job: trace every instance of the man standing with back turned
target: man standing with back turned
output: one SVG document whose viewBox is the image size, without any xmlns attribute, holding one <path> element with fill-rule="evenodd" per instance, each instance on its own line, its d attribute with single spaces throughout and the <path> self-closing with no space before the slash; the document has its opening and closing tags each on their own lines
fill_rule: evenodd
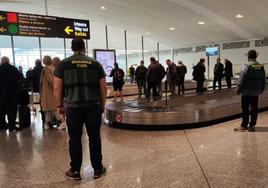
<svg viewBox="0 0 268 188">
<path fill-rule="evenodd" d="M 265 87 L 265 71 L 263 65 L 256 61 L 257 56 L 257 52 L 254 50 L 250 50 L 248 53 L 248 62 L 243 70 L 240 74 L 240 76 L 238 80 L 237 90 L 237 94 L 242 95 L 241 99 L 242 107 L 242 120 L 241 127 L 234 129 L 236 131 L 242 131 L 242 132 L 246 130 L 251 131 L 255 131 L 255 127 L 257 122 L 258 110 L 258 99 L 260 94 L 264 91 Z M 251 107 L 251 120 L 249 124 L 249 114 L 250 116 L 249 108 L 249 104 Z"/>
<path fill-rule="evenodd" d="M 66 177 L 73 180 L 81 180 L 80 172 L 82 164 L 82 146 L 81 139 L 83 131 L 83 125 L 85 124 L 86 129 L 89 139 L 90 157 L 92 166 L 94 170 L 94 178 L 99 178 L 106 172 L 106 168 L 102 164 L 102 155 L 100 130 L 102 115 L 104 111 L 106 98 L 106 83 L 104 70 L 100 64 L 96 60 L 85 55 L 85 42 L 81 39 L 72 39 L 72 50 L 75 54 L 59 63 L 57 66 L 54 73 L 54 92 L 58 112 L 63 115 L 66 113 L 62 103 L 62 90 L 64 89 L 66 104 L 66 112 L 68 132 L 70 137 L 69 144 L 69 151 L 71 160 L 70 165 L 71 166 L 70 170 L 65 173 Z"/>
</svg>

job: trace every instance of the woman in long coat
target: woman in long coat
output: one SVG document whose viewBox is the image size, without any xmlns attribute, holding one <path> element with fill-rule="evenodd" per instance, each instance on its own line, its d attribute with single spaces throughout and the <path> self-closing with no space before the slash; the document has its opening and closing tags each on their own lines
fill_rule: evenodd
<svg viewBox="0 0 268 188">
<path fill-rule="evenodd" d="M 52 119 L 52 117 L 56 117 L 57 120 L 61 122 L 60 126 L 57 128 L 61 129 L 65 129 L 66 127 L 65 121 L 63 117 L 59 115 L 56 111 L 56 104 L 53 91 L 53 77 L 54 67 L 52 64 L 52 60 L 50 56 L 44 56 L 43 61 L 43 62 L 45 66 L 43 70 L 42 71 L 40 81 L 40 97 L 42 110 L 45 112 L 45 130 L 49 130 L 49 123 Z"/>
</svg>

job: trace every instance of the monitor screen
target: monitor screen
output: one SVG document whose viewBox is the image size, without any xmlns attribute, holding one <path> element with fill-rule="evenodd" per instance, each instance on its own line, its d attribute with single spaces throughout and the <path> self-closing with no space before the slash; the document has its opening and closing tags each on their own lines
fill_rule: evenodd
<svg viewBox="0 0 268 188">
<path fill-rule="evenodd" d="M 206 56 L 214 56 L 218 55 L 218 47 L 210 47 L 206 48 Z"/>
<path fill-rule="evenodd" d="M 114 63 L 116 62 L 116 54 L 115 50 L 99 50 L 95 49 L 94 52 L 94 57 L 97 61 L 101 63 L 105 72 L 106 76 L 106 81 L 107 83 L 111 83 L 113 78 L 109 77 L 111 72 L 114 67 Z"/>
</svg>

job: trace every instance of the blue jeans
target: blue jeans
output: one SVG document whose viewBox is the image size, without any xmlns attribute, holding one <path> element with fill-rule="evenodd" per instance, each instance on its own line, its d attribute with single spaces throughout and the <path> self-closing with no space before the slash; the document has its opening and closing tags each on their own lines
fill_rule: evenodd
<svg viewBox="0 0 268 188">
<path fill-rule="evenodd" d="M 82 164 L 82 146 L 81 139 L 83 132 L 83 125 L 85 125 L 87 133 L 89 138 L 90 158 L 92 166 L 95 171 L 99 171 L 102 170 L 102 158 L 101 139 L 100 134 L 101 118 L 101 114 L 100 105 L 91 105 L 91 106 L 75 108 L 67 108 L 67 112 L 66 112 L 68 132 L 70 137 L 69 142 L 69 151 L 71 160 L 70 164 L 72 171 L 76 171 L 80 172 Z"/>
</svg>

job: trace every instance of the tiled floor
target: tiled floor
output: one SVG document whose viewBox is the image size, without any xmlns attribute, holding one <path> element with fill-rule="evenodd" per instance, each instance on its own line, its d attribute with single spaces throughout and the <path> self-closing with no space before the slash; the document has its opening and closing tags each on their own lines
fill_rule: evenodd
<svg viewBox="0 0 268 188">
<path fill-rule="evenodd" d="M 84 150 L 83 180 L 79 183 L 73 183 L 65 180 L 64 173 L 69 167 L 68 143 L 67 145 L 68 136 L 66 132 L 55 129 L 43 132 L 39 115 L 34 119 L 32 128 L 17 132 L 0 132 L 0 188 L 10 187 L 27 188 L 36 187 L 40 188 L 45 187 L 52 188 L 62 187 L 119 188 L 124 187 L 128 188 L 141 187 L 147 188 L 186 187 L 195 187 L 199 188 L 208 187 L 219 188 L 244 187 L 268 187 L 268 112 L 260 114 L 257 131 L 253 133 L 246 132 L 238 133 L 233 132 L 233 128 L 239 126 L 240 119 L 208 127 L 183 131 L 135 131 L 121 130 L 110 128 L 105 125 L 102 128 L 102 135 L 104 163 L 108 170 L 107 174 L 100 180 L 92 180 L 92 169 L 90 165 L 86 136 L 83 138 Z"/>
</svg>

